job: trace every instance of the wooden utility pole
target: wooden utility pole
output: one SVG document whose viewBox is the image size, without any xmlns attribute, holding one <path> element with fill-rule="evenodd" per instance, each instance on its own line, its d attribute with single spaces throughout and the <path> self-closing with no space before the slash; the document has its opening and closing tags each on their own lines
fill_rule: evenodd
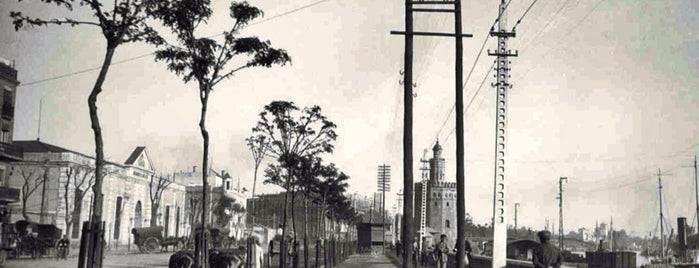
<svg viewBox="0 0 699 268">
<path fill-rule="evenodd" d="M 660 240 L 661 244 L 661 263 L 665 263 L 664 236 L 664 222 L 662 196 L 662 189 L 661 172 L 659 168 L 658 170 L 658 185 L 659 189 L 658 193 L 659 195 L 659 202 L 660 224 L 661 236 Z"/>
<path fill-rule="evenodd" d="M 402 226 L 403 247 L 405 254 L 403 258 L 403 267 L 409 267 L 411 262 L 409 257 L 412 245 L 412 226 L 414 218 L 413 185 L 412 130 L 413 80 L 412 82 L 413 40 L 413 36 L 432 36 L 453 37 L 457 38 L 456 47 L 456 93 L 457 173 L 457 267 L 464 267 L 464 231 L 465 217 L 463 151 L 463 74 L 463 50 L 462 38 L 473 36 L 469 34 L 463 34 L 461 30 L 461 0 L 447 1 L 423 0 L 406 0 L 405 31 L 391 31 L 391 34 L 405 35 L 404 74 L 404 79 L 402 83 L 404 87 L 404 136 L 403 140 L 404 164 L 403 168 L 404 176 L 404 205 L 403 210 L 404 218 Z M 428 12 L 455 13 L 455 33 L 423 32 L 413 32 L 413 12 Z M 443 8 L 413 8 L 414 5 L 436 5 L 453 6 L 453 9 Z"/>
<path fill-rule="evenodd" d="M 567 181 L 567 177 L 560 177 L 559 180 L 559 195 L 557 198 L 559 201 L 559 224 L 558 228 L 559 236 L 559 250 L 562 251 L 564 250 L 564 238 L 563 217 L 563 186 L 562 188 L 563 181 Z"/>
<path fill-rule="evenodd" d="M 517 57 L 517 52 L 513 53 L 507 49 L 507 40 L 516 36 L 514 31 L 507 31 L 506 16 L 505 12 L 507 7 L 505 0 L 501 0 L 498 10 L 498 25 L 496 31 L 494 26 L 490 32 L 490 36 L 497 37 L 498 43 L 497 50 L 493 52 L 488 51 L 489 56 L 496 56 L 496 83 L 491 84 L 496 88 L 496 123 L 494 189 L 493 200 L 493 245 L 492 268 L 502 268 L 506 267 L 506 246 L 507 242 L 506 205 L 505 170 L 507 115 L 507 93 L 511 86 L 508 81 L 510 76 L 509 57 Z"/>
<path fill-rule="evenodd" d="M 455 17 L 455 39 L 456 43 L 455 48 L 455 94 L 456 124 L 456 159 L 457 163 L 456 174 L 456 205 L 457 213 L 456 266 L 460 268 L 465 267 L 464 259 L 465 253 L 465 183 L 465 171 L 464 164 L 465 160 L 464 153 L 464 118 L 463 85 L 463 40 L 460 36 L 462 35 L 462 25 L 461 0 L 456 0 L 454 5 Z"/>
<path fill-rule="evenodd" d="M 390 166 L 385 164 L 378 167 L 378 189 L 381 193 L 382 197 L 382 201 L 381 205 L 382 211 L 382 222 L 383 242 L 384 250 L 385 248 L 386 241 L 385 232 L 386 232 L 385 227 L 385 215 L 386 210 L 385 207 L 385 197 L 386 191 L 390 191 Z"/>
<path fill-rule="evenodd" d="M 699 177 L 698 179 L 699 174 L 697 170 L 697 157 L 695 154 L 694 161 L 694 169 L 695 187 L 696 203 L 696 207 L 697 227 L 697 234 L 699 234 L 699 186 L 698 181 L 699 183 Z"/>
</svg>

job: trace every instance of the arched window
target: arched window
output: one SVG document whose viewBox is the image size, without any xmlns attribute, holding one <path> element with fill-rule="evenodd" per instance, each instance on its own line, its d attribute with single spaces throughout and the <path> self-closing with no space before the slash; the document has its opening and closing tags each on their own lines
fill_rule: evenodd
<svg viewBox="0 0 699 268">
<path fill-rule="evenodd" d="M 435 206 L 438 206 L 438 202 L 435 202 Z"/>
<path fill-rule="evenodd" d="M 446 220 L 445 223 L 446 228 L 450 228 L 450 221 L 448 220 Z"/>
<path fill-rule="evenodd" d="M 449 202 L 446 202 L 446 207 L 449 207 Z"/>
</svg>

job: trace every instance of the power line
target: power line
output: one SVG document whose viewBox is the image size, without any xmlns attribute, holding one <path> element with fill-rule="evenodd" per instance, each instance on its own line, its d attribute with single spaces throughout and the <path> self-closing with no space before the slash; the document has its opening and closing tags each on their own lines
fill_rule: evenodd
<svg viewBox="0 0 699 268">
<path fill-rule="evenodd" d="M 311 7 L 332 0 L 319 0 L 303 6 L 284 12 L 262 20 L 254 23 L 249 24 L 248 27 L 263 23 L 268 21 L 282 17 L 293 13 L 298 12 Z M 79 71 L 61 75 L 39 80 L 21 84 L 17 87 L 27 86 L 50 81 L 72 76 L 93 71 L 101 69 L 101 66 L 86 69 Z M 155 54 L 155 52 L 145 54 L 138 56 L 118 61 L 113 62 L 109 65 L 111 66 L 135 60 L 149 56 Z M 218 34 L 210 36 L 209 37 L 214 37 L 223 35 L 223 32 Z"/>
<path fill-rule="evenodd" d="M 484 35 L 485 37 L 483 43 L 471 68 L 462 86 L 463 91 L 472 75 L 473 72 L 477 64 L 489 38 L 489 32 Z M 455 109 L 456 103 L 450 109 L 445 119 L 437 133 L 434 137 L 438 137 Z M 509 0 L 503 9 L 500 13 L 500 15 L 507 10 L 512 0 Z M 499 20 L 500 16 L 494 21 L 494 22 L 489 29 L 489 31 L 493 29 Z M 432 145 L 431 143 L 428 147 Z"/>
<path fill-rule="evenodd" d="M 518 19 L 516 23 L 512 29 L 512 33 L 513 32 L 515 31 L 517 26 L 521 23 L 522 20 L 527 14 L 534 5 L 538 0 L 534 0 L 519 19 Z"/>
</svg>

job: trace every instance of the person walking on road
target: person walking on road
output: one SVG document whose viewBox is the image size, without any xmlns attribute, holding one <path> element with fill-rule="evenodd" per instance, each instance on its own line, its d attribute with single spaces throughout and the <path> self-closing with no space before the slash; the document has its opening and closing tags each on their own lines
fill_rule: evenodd
<svg viewBox="0 0 699 268">
<path fill-rule="evenodd" d="M 447 243 L 447 237 L 444 233 L 440 237 L 440 241 L 437 245 L 435 249 L 435 253 L 437 260 L 436 258 L 438 268 L 447 268 L 448 254 L 450 250 Z"/>
<path fill-rule="evenodd" d="M 542 231 L 537 234 L 541 243 L 540 245 L 533 250 L 533 261 L 534 268 L 560 268 L 563 261 L 562 255 L 556 247 L 549 242 L 552 234 L 548 231 Z"/>
</svg>

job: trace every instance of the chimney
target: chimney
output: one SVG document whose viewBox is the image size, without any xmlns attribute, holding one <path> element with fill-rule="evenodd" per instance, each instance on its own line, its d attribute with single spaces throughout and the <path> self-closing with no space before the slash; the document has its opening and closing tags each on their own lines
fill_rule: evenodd
<svg viewBox="0 0 699 268">
<path fill-rule="evenodd" d="M 196 171 L 197 166 L 193 166 L 192 171 L 194 174 Z"/>
</svg>

